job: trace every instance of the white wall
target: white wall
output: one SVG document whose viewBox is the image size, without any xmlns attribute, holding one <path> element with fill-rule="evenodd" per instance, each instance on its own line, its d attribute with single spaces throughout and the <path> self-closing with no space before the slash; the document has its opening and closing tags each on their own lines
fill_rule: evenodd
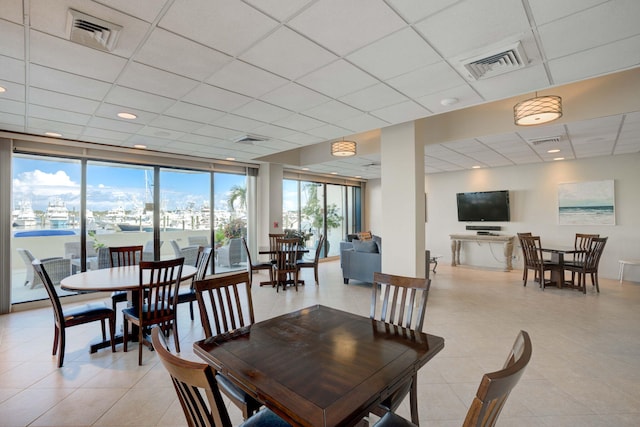
<svg viewBox="0 0 640 427">
<path fill-rule="evenodd" d="M 530 232 L 541 236 L 543 246 L 573 246 L 575 232 L 594 233 L 609 237 L 599 268 L 600 277 L 617 279 L 619 268 L 618 260 L 624 258 L 640 259 L 640 153 L 626 155 L 488 169 L 427 175 L 425 179 L 427 196 L 426 248 L 434 254 L 443 255 L 441 262 L 450 263 L 451 257 L 450 234 L 475 234 L 465 230 L 466 223 L 457 222 L 456 193 L 471 191 L 510 190 L 511 222 L 493 224 L 502 226 L 501 234 L 514 235 L 518 232 Z M 607 180 L 615 180 L 616 226 L 558 226 L 557 203 L 557 187 L 559 183 Z M 503 265 L 502 245 L 464 243 L 461 259 L 463 263 L 483 267 L 498 268 Z M 370 216 L 367 221 L 374 234 L 379 220 L 374 202 L 383 203 L 379 198 L 379 185 L 368 185 L 369 199 L 372 203 L 368 210 Z M 640 267 L 626 267 L 625 280 L 640 282 Z M 522 269 L 521 251 L 516 242 L 513 253 L 518 257 L 514 262 L 514 269 Z"/>
</svg>

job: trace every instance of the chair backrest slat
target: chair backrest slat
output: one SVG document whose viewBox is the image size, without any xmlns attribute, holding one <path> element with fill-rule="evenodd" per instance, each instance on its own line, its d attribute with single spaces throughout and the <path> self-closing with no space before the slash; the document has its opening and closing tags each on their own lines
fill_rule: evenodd
<svg viewBox="0 0 640 427">
<path fill-rule="evenodd" d="M 417 331 L 421 331 L 423 327 L 430 284 L 430 279 L 417 278 L 386 274 L 375 272 L 372 289 L 372 295 L 370 317 L 381 321 Z M 380 298 L 381 303 L 377 304 Z"/>
<path fill-rule="evenodd" d="M 136 245 L 133 246 L 109 247 L 109 250 L 111 267 L 128 266 L 139 264 L 142 259 L 143 253 L 143 245 Z"/>
<path fill-rule="evenodd" d="M 187 421 L 189 427 L 232 427 L 231 421 L 215 377 L 216 373 L 208 364 L 196 362 L 180 358 L 168 350 L 167 343 L 159 327 L 153 327 L 152 332 L 152 342 L 160 360 L 170 375 Z"/>
<path fill-rule="evenodd" d="M 205 279 L 194 282 L 194 286 L 201 316 L 201 322 L 206 338 L 217 335 L 239 328 L 250 325 L 255 322 L 251 292 L 251 286 L 248 272 L 244 271 L 237 273 L 210 277 Z"/>
<path fill-rule="evenodd" d="M 173 316 L 177 304 L 178 294 L 178 289 L 184 261 L 184 257 L 162 261 L 144 261 L 140 262 L 140 277 L 139 282 L 140 292 L 138 293 L 139 302 L 140 318 L 148 319 L 152 317 L 156 319 Z"/>
</svg>

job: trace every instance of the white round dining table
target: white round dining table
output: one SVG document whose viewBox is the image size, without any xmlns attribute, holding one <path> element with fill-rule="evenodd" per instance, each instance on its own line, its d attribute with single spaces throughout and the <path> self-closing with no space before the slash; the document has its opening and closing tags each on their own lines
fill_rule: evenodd
<svg viewBox="0 0 640 427">
<path fill-rule="evenodd" d="M 127 266 L 90 270 L 69 276 L 61 280 L 61 288 L 71 291 L 104 291 L 108 292 L 117 291 L 131 291 L 138 288 L 140 279 L 139 274 L 139 265 Z M 181 281 L 189 279 L 196 275 L 197 270 L 194 266 L 184 265 L 182 269 Z"/>
</svg>

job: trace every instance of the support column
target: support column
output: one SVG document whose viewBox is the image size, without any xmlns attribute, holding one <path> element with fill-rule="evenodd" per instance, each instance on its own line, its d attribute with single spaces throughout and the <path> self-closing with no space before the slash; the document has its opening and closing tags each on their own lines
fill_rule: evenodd
<svg viewBox="0 0 640 427">
<path fill-rule="evenodd" d="M 11 253 L 11 217 L 12 205 L 11 201 L 12 179 L 12 140 L 3 138 L 0 138 L 0 206 L 3 206 L 0 210 L 0 314 L 10 313 L 11 304 L 11 284 L 12 286 Z"/>
<path fill-rule="evenodd" d="M 283 184 L 283 165 L 271 163 L 260 165 L 259 173 L 257 201 L 258 203 L 258 212 L 257 235 L 258 247 L 269 247 L 268 233 L 282 233 L 283 228 L 282 217 L 283 196 L 282 192 Z M 277 228 L 274 224 L 277 223 Z"/>
<path fill-rule="evenodd" d="M 425 278 L 425 188 L 424 165 L 424 145 L 416 130 L 414 121 L 381 129 L 381 192 L 382 228 L 381 235 L 383 243 L 382 248 L 382 270 L 385 273 Z"/>
</svg>

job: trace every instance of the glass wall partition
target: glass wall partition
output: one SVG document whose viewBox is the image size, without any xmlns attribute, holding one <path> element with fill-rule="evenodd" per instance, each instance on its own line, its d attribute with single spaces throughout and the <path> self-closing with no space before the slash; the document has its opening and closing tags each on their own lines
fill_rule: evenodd
<svg viewBox="0 0 640 427">
<path fill-rule="evenodd" d="M 13 156 L 11 261 L 11 304 L 48 298 L 45 289 L 31 266 L 31 259 L 37 258 L 43 261 L 52 281 L 58 282 L 78 266 L 80 241 L 81 199 L 81 161 L 75 160 L 17 154 Z"/>
<path fill-rule="evenodd" d="M 240 238 L 247 236 L 248 218 L 248 204 L 247 179 L 246 175 L 217 172 L 214 175 L 214 224 L 215 271 L 219 272 L 246 269 L 247 258 Z"/>
<path fill-rule="evenodd" d="M 313 257 L 320 235 L 325 235 L 327 239 L 325 248 L 321 250 L 321 257 L 334 256 L 339 255 L 339 242 L 345 238 L 346 234 L 359 231 L 360 199 L 360 187 L 329 183 L 290 179 L 284 179 L 283 184 L 283 213 L 284 231 L 289 235 L 299 237 L 303 246 L 310 250 L 306 257 Z"/>
</svg>

